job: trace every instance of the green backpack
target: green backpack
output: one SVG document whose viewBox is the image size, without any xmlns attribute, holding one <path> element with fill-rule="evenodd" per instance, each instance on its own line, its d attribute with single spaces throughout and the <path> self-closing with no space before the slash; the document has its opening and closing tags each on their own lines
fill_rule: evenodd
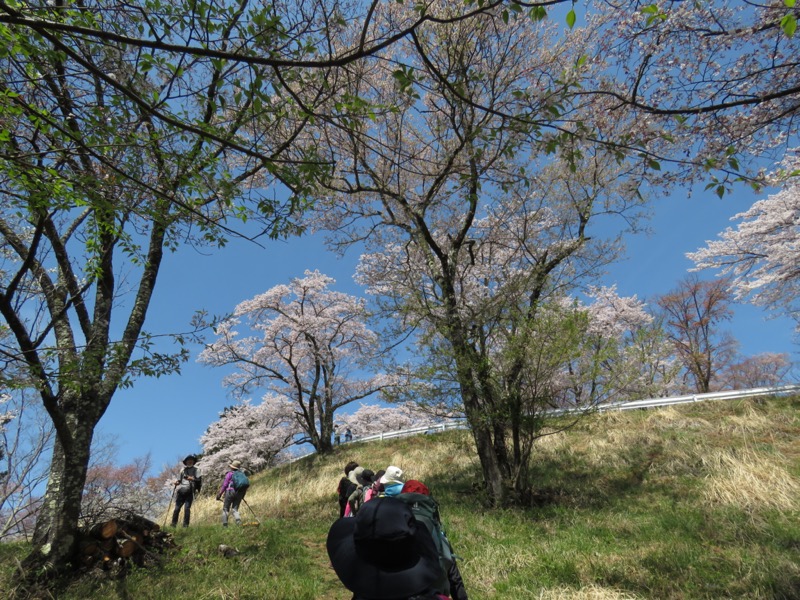
<svg viewBox="0 0 800 600">
<path fill-rule="evenodd" d="M 431 534 L 438 553 L 442 572 L 437 591 L 449 596 L 450 592 L 448 573 L 456 559 L 449 541 L 442 527 L 437 503 L 432 497 L 417 493 L 402 493 L 393 497 L 405 503 L 411 508 L 416 520 L 424 524 Z"/>
<path fill-rule="evenodd" d="M 243 492 L 248 489 L 250 484 L 249 480 L 245 474 L 240 470 L 234 470 L 233 473 L 231 482 L 233 487 L 235 491 L 239 492 Z"/>
</svg>

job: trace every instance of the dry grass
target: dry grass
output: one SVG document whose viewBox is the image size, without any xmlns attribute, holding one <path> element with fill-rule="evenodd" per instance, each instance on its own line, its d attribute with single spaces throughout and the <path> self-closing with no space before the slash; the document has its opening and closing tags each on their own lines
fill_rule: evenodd
<svg viewBox="0 0 800 600">
<path fill-rule="evenodd" d="M 638 600 L 642 598 L 622 591 L 591 585 L 578 590 L 561 587 L 556 589 L 544 590 L 536 592 L 527 592 L 522 589 L 509 590 L 513 593 L 508 597 L 519 598 L 530 598 L 533 600 Z"/>
<path fill-rule="evenodd" d="M 301 504 L 317 506 L 321 503 L 329 504 L 332 514 L 336 511 L 335 499 L 338 482 L 343 475 L 343 467 L 351 459 L 375 471 L 394 464 L 403 469 L 407 479 L 418 479 L 426 482 L 441 477 L 449 468 L 455 472 L 475 468 L 476 459 L 471 440 L 465 433 L 463 436 L 451 436 L 454 443 L 443 443 L 422 437 L 417 440 L 399 440 L 347 445 L 337 450 L 337 454 L 342 457 L 338 463 L 327 460 L 314 460 L 312 477 L 308 476 L 308 463 L 304 461 L 281 467 L 279 477 L 256 475 L 255 482 L 247 492 L 246 500 L 260 520 L 267 518 L 283 518 L 297 514 Z M 192 509 L 192 521 L 198 523 L 220 522 L 222 505 L 212 497 L 203 495 L 196 500 Z M 239 507 L 243 521 L 248 521 L 253 515 L 244 503 Z M 216 491 L 220 482 L 207 482 L 208 489 Z"/>
<path fill-rule="evenodd" d="M 707 503 L 732 506 L 749 511 L 766 508 L 772 508 L 781 511 L 791 511 L 800 509 L 800 482 L 790 474 L 779 456 L 765 457 L 750 451 L 716 450 L 703 457 L 706 466 L 709 472 L 704 489 L 703 496 Z"/>
</svg>

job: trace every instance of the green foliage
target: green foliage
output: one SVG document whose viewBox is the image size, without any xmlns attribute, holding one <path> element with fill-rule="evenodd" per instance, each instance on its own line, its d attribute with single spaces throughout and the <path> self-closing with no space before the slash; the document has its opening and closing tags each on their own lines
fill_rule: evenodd
<svg viewBox="0 0 800 600">
<path fill-rule="evenodd" d="M 797 22 L 796 18 L 794 14 L 789 13 L 782 18 L 780 24 L 783 31 L 787 37 L 792 38 L 796 31 L 797 26 Z"/>
<path fill-rule="evenodd" d="M 573 8 L 567 13 L 566 18 L 566 22 L 571 30 L 574 26 L 576 22 L 576 14 Z"/>
</svg>

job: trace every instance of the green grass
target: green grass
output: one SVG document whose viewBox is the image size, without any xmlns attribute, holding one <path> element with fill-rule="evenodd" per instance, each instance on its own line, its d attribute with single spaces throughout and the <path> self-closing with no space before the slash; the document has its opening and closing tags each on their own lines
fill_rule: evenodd
<svg viewBox="0 0 800 600">
<path fill-rule="evenodd" d="M 195 507 L 192 527 L 175 531 L 178 548 L 166 556 L 161 567 L 132 570 L 125 579 L 112 580 L 100 573 L 65 584 L 53 594 L 60 600 L 94 598 L 169 599 L 210 599 L 349 600 L 351 596 L 339 583 L 329 565 L 325 549 L 326 532 L 336 515 L 335 489 L 343 466 L 351 458 L 375 470 L 396 463 L 411 477 L 425 481 L 436 496 L 472 600 L 497 598 L 593 600 L 668 599 L 800 599 L 800 400 L 778 399 L 765 402 L 705 403 L 684 407 L 591 416 L 565 434 L 543 438 L 537 449 L 532 470 L 536 490 L 531 508 L 487 510 L 480 493 L 478 462 L 468 433 L 456 432 L 343 447 L 327 458 L 316 456 L 256 476 L 247 498 L 261 523 L 258 527 L 224 529 L 218 524 L 220 505 L 211 498 L 200 498 Z M 0 544 L 0 589 L 15 589 L 14 563 L 28 551 L 24 544 Z M 235 547 L 240 554 L 226 559 L 218 550 L 220 543 Z M 255 520 L 245 505 L 241 514 L 245 522 Z"/>
</svg>

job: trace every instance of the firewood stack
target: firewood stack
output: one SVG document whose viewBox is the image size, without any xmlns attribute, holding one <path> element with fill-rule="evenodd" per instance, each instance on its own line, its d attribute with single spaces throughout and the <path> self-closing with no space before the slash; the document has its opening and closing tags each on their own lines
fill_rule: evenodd
<svg viewBox="0 0 800 600">
<path fill-rule="evenodd" d="M 135 515 L 125 515 L 127 516 L 96 523 L 85 531 L 78 545 L 78 563 L 86 568 L 98 568 L 104 570 L 125 571 L 130 563 L 140 566 L 148 566 L 161 563 L 159 554 L 170 548 L 176 547 L 173 537 L 170 533 L 162 531 L 158 524 L 143 517 Z"/>
</svg>

